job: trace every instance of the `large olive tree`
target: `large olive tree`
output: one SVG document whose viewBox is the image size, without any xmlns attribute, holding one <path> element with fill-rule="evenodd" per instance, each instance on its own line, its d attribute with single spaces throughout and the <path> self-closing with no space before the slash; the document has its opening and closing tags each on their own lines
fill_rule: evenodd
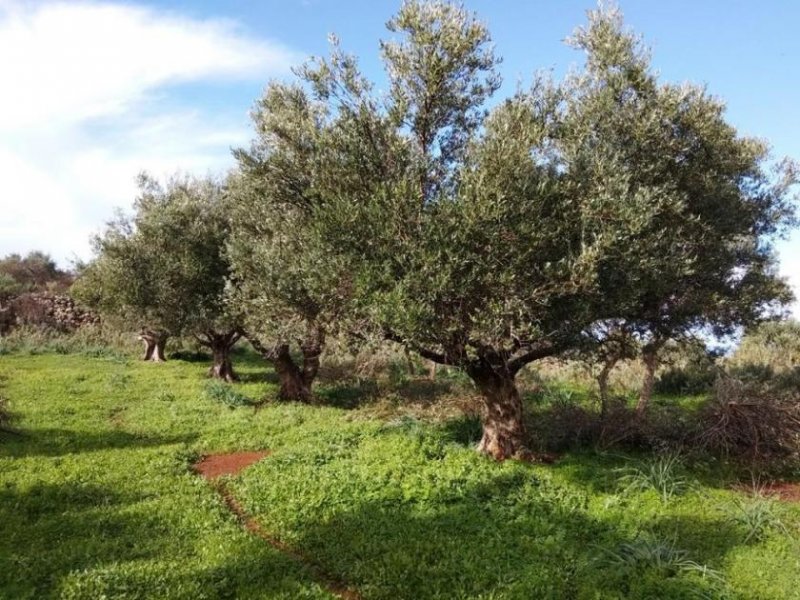
<svg viewBox="0 0 800 600">
<path fill-rule="evenodd" d="M 330 142 L 340 139 L 330 133 L 333 126 L 323 105 L 314 101 L 298 86 L 274 82 L 269 85 L 253 111 L 256 136 L 249 148 L 235 150 L 240 170 L 230 185 L 232 232 L 228 250 L 237 284 L 231 300 L 243 316 L 246 336 L 255 349 L 275 367 L 280 383 L 279 398 L 309 402 L 327 335 L 336 327 L 340 314 L 350 298 L 351 273 L 339 256 L 328 252 L 316 229 L 316 211 L 324 202 L 326 189 L 330 190 L 329 182 L 336 181 L 336 186 L 347 186 L 346 180 L 339 180 L 322 166 L 322 156 L 334 151 Z M 343 177 L 353 177 L 359 167 L 350 165 Z"/>
<path fill-rule="evenodd" d="M 515 376 L 526 364 L 574 347 L 597 322 L 650 322 L 653 307 L 672 297 L 670 315 L 703 296 L 687 325 L 724 321 L 726 301 L 744 289 L 751 290 L 749 311 L 780 296 L 767 241 L 788 217 L 787 187 L 764 172 L 764 146 L 739 136 L 724 120 L 721 106 L 699 89 L 658 84 L 637 39 L 625 31 L 615 10 L 596 11 L 573 40 L 587 55 L 585 68 L 558 85 L 539 77 L 529 90 L 516 93 L 487 113 L 484 103 L 498 88 L 497 63 L 486 27 L 464 9 L 447 3 L 409 1 L 388 24 L 394 38 L 381 44 L 390 85 L 387 95 L 377 99 L 352 58 L 335 48 L 330 58 L 315 61 L 299 72 L 306 85 L 287 89 L 295 109 L 265 106 L 274 119 L 265 156 L 281 155 L 284 142 L 292 164 L 272 175 L 292 173 L 286 183 L 289 219 L 278 227 L 290 237 L 301 231 L 302 245 L 290 246 L 294 257 L 305 249 L 337 269 L 302 270 L 308 287 L 335 290 L 346 300 L 338 321 L 350 328 L 379 332 L 436 362 L 463 368 L 483 395 L 481 451 L 499 459 L 527 454 L 527 433 Z M 333 273 L 341 285 L 320 284 Z"/>
<path fill-rule="evenodd" d="M 241 334 L 238 321 L 227 305 L 226 290 L 229 286 L 229 266 L 225 247 L 229 233 L 228 202 L 224 186 L 215 180 L 174 177 L 164 187 L 146 174 L 139 179 L 140 194 L 134 203 L 134 215 L 120 217 L 108 225 L 105 231 L 94 239 L 95 258 L 85 269 L 73 289 L 79 297 L 102 313 L 141 328 L 140 338 L 145 342 L 144 360 L 163 361 L 165 344 L 169 336 L 183 335 L 195 337 L 198 342 L 211 350 L 214 359 L 209 375 L 230 381 L 236 379 L 229 353 Z"/>
</svg>

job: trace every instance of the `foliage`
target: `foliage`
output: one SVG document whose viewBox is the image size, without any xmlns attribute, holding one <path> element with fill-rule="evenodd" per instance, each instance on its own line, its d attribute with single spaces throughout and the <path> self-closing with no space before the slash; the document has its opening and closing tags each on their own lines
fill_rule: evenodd
<svg viewBox="0 0 800 600">
<path fill-rule="evenodd" d="M 342 52 L 336 39 L 330 58 L 315 60 L 298 71 L 301 84 L 272 84 L 257 108 L 259 142 L 253 152 L 239 154 L 241 164 L 269 185 L 261 196 L 286 209 L 260 220 L 259 244 L 284 249 L 287 264 L 321 262 L 317 270 L 304 268 L 295 276 L 305 290 L 325 290 L 341 301 L 343 322 L 363 335 L 378 334 L 400 342 L 430 359 L 465 369 L 484 395 L 488 406 L 515 405 L 506 415 L 521 413 L 513 380 L 524 365 L 572 347 L 597 322 L 624 322 L 648 344 L 703 326 L 724 332 L 789 299 L 788 286 L 775 275 L 771 242 L 792 220 L 791 188 L 796 178 L 788 162 L 774 175 L 767 170 L 768 150 L 761 141 L 742 137 L 725 121 L 723 105 L 699 87 L 659 83 L 639 38 L 626 30 L 615 8 L 591 11 L 588 26 L 577 29 L 570 42 L 587 55 L 584 68 L 558 84 L 541 77 L 487 113 L 486 102 L 498 86 L 497 64 L 487 27 L 465 9 L 445 3 L 408 1 L 388 24 L 393 37 L 380 46 L 390 85 L 386 98 L 377 98 L 354 58 Z M 522 423 L 502 428 L 489 422 L 498 411 L 488 409 L 483 450 L 503 459 L 524 449 Z M 491 438 L 501 428 L 509 439 Z"/>
<path fill-rule="evenodd" d="M 724 508 L 731 520 L 743 528 L 746 532 L 744 543 L 763 540 L 772 530 L 787 534 L 787 530 L 781 519 L 777 500 L 757 492 L 749 497 L 736 497 Z"/>
<path fill-rule="evenodd" d="M 94 239 L 95 259 L 83 271 L 73 287 L 73 294 L 105 315 L 119 318 L 130 328 L 144 328 L 165 331 L 171 335 L 196 334 L 215 329 L 231 329 L 233 317 L 227 314 L 224 295 L 229 271 L 225 250 L 228 228 L 226 201 L 221 183 L 210 179 L 204 180 L 175 176 L 163 187 L 148 175 L 142 174 L 139 179 L 140 194 L 135 203 L 135 215 L 122 215 L 108 226 L 105 232 Z"/>
<path fill-rule="evenodd" d="M 732 356 L 728 360 L 726 366 L 735 377 L 748 381 L 777 385 L 790 389 L 796 389 L 800 384 L 800 323 L 794 320 L 765 322 L 757 327 L 747 330 Z"/>
<path fill-rule="evenodd" d="M 219 381 L 210 381 L 206 386 L 204 392 L 206 397 L 213 401 L 221 403 L 233 409 L 238 407 L 249 406 L 254 404 L 252 400 L 234 388 L 230 384 Z"/>
<path fill-rule="evenodd" d="M 603 556 L 599 562 L 607 568 L 623 570 L 641 571 L 650 569 L 672 575 L 679 573 L 698 573 L 705 577 L 722 580 L 720 573 L 690 559 L 687 552 L 676 548 L 674 542 L 644 536 L 622 544 L 614 549 L 603 549 Z"/>
<path fill-rule="evenodd" d="M 60 269 L 49 255 L 40 251 L 31 251 L 25 256 L 13 253 L 0 258 L 0 300 L 26 292 L 62 291 L 69 287 L 73 276 L 70 272 Z"/>
<path fill-rule="evenodd" d="M 661 362 L 666 363 L 667 368 L 660 373 L 655 384 L 655 391 L 664 394 L 685 394 L 694 395 L 708 393 L 712 391 L 716 378 L 721 374 L 717 364 L 718 355 L 708 350 L 702 340 L 694 338 L 688 338 L 668 344 L 662 351 Z"/>
</svg>

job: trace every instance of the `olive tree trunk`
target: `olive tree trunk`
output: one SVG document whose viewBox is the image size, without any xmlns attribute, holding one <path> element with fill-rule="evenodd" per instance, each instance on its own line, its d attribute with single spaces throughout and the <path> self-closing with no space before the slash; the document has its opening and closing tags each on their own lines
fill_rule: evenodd
<svg viewBox="0 0 800 600">
<path fill-rule="evenodd" d="M 161 362 L 166 361 L 165 354 L 165 346 L 169 336 L 163 332 L 157 332 L 146 330 L 140 333 L 139 338 L 144 344 L 144 354 L 142 358 L 144 361 Z"/>
<path fill-rule="evenodd" d="M 325 334 L 322 327 L 315 325 L 310 325 L 304 339 L 300 341 L 300 349 L 302 357 L 302 364 L 298 365 L 292 356 L 289 344 L 280 343 L 268 348 L 252 336 L 248 338 L 252 345 L 265 359 L 273 364 L 279 380 L 279 389 L 278 396 L 280 400 L 294 401 L 307 403 L 313 400 L 312 387 L 318 373 L 320 364 L 320 356 L 324 346 Z"/>
<path fill-rule="evenodd" d="M 484 363 L 467 366 L 467 372 L 481 393 L 483 402 L 481 417 L 483 433 L 477 450 L 498 460 L 513 458 L 528 459 L 531 454 L 527 446 L 527 434 L 523 416 L 523 405 L 515 383 L 515 375 L 505 368 L 494 368 Z"/>
<path fill-rule="evenodd" d="M 616 357 L 605 359 L 602 368 L 597 378 L 599 390 L 601 406 L 600 405 L 601 418 L 605 418 L 607 412 L 609 397 L 609 378 L 612 371 L 618 361 Z"/>
<path fill-rule="evenodd" d="M 278 376 L 280 388 L 278 394 L 279 399 L 288 401 L 309 402 L 311 399 L 311 383 L 313 383 L 313 378 L 310 382 L 306 380 L 303 370 L 297 365 L 291 355 L 289 344 L 282 344 L 275 348 L 273 356 L 271 360 Z"/>
<path fill-rule="evenodd" d="M 240 339 L 241 335 L 238 331 L 231 331 L 225 334 L 217 334 L 209 336 L 210 348 L 212 352 L 213 362 L 209 370 L 209 377 L 220 379 L 229 382 L 234 382 L 239 380 L 238 375 L 234 371 L 231 358 L 231 352 L 236 342 Z"/>
<path fill-rule="evenodd" d="M 635 410 L 638 416 L 643 416 L 646 411 L 652 397 L 655 384 L 655 378 L 658 365 L 658 352 L 663 342 L 652 343 L 645 346 L 642 351 L 642 358 L 645 368 L 645 375 Z"/>
</svg>

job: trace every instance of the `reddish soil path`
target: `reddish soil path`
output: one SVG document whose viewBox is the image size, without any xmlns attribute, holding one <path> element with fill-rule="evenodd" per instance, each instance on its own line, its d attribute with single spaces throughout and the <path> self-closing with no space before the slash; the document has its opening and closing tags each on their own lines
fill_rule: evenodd
<svg viewBox="0 0 800 600">
<path fill-rule="evenodd" d="M 762 484 L 754 489 L 743 484 L 734 486 L 733 489 L 745 494 L 751 494 L 755 493 L 765 496 L 788 502 L 800 502 L 800 482 L 773 481 L 765 484 Z"/>
<path fill-rule="evenodd" d="M 773 495 L 782 500 L 793 502 L 800 502 L 800 483 L 780 482 L 773 482 L 764 487 L 764 493 L 768 495 Z"/>
<path fill-rule="evenodd" d="M 205 456 L 194 465 L 194 470 L 200 475 L 207 479 L 212 480 L 225 475 L 233 475 L 237 474 L 242 470 L 269 455 L 268 451 L 259 451 L 255 452 L 237 452 L 225 454 L 216 454 Z"/>
<path fill-rule="evenodd" d="M 269 455 L 269 452 L 239 452 L 224 454 L 206 455 L 194 465 L 195 472 L 211 482 L 224 501 L 229 510 L 235 515 L 245 530 L 259 537 L 276 549 L 302 564 L 310 573 L 319 585 L 331 594 L 344 600 L 361 600 L 360 594 L 344 582 L 328 574 L 312 559 L 292 548 L 267 532 L 262 527 L 255 519 L 249 516 L 224 483 L 217 479 L 225 475 L 234 475 Z"/>
</svg>

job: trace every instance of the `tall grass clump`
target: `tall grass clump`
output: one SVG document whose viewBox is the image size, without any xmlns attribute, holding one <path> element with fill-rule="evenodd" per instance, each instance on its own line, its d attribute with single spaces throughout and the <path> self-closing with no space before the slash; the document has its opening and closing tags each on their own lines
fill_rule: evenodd
<svg viewBox="0 0 800 600">
<path fill-rule="evenodd" d="M 768 532 L 773 531 L 788 532 L 781 518 L 778 503 L 774 498 L 770 498 L 757 490 L 751 497 L 737 497 L 728 505 L 724 507 L 729 520 L 743 528 L 746 533 L 744 543 L 762 540 Z"/>
<path fill-rule="evenodd" d="M 696 573 L 702 576 L 721 581 L 722 577 L 720 573 L 691 559 L 686 551 L 676 547 L 674 542 L 650 536 L 641 536 L 630 542 L 621 543 L 615 549 L 603 548 L 598 563 L 604 567 L 619 570 L 639 571 L 649 569 L 659 571 L 668 576 L 676 575 L 680 573 Z"/>
<path fill-rule="evenodd" d="M 627 467 L 620 470 L 619 483 L 622 487 L 624 492 L 638 492 L 651 490 L 657 493 L 663 504 L 667 504 L 674 496 L 681 495 L 689 489 L 690 483 L 683 473 L 683 462 L 678 454 L 666 454 L 650 460 L 639 465 Z"/>
<path fill-rule="evenodd" d="M 247 406 L 251 406 L 255 404 L 250 398 L 235 389 L 229 384 L 222 381 L 212 380 L 207 383 L 204 390 L 205 397 L 215 402 L 221 403 L 231 408 Z"/>
</svg>

